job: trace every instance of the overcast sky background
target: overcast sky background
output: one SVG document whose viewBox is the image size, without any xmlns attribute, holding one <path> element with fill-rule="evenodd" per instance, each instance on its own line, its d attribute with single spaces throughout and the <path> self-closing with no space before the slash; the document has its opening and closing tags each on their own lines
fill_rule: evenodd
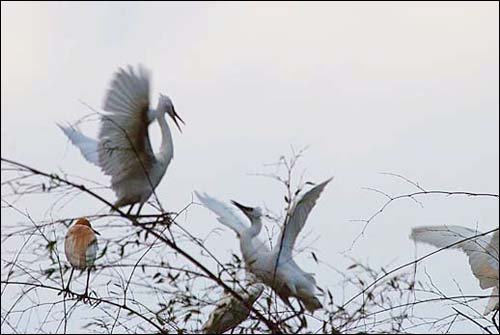
<svg viewBox="0 0 500 335">
<path fill-rule="evenodd" d="M 343 254 L 363 227 L 352 220 L 369 218 L 383 203 L 385 198 L 361 188 L 375 187 L 393 195 L 414 190 L 409 186 L 380 172 L 399 173 L 430 189 L 499 193 L 499 62 L 498 3 L 310 3 L 304 4 L 238 3 L 1 3 L 1 155 L 47 171 L 63 171 L 107 184 L 110 180 L 85 160 L 56 127 L 55 122 L 73 122 L 90 112 L 79 100 L 99 109 L 113 72 L 121 65 L 142 63 L 153 71 L 153 103 L 161 92 L 169 95 L 186 125 L 182 134 L 173 128 L 175 157 L 157 191 L 167 210 L 181 210 L 191 199 L 193 190 L 203 190 L 224 200 L 235 199 L 245 204 L 280 209 L 283 189 L 271 180 L 249 174 L 272 171 L 263 164 L 276 162 L 280 155 L 290 155 L 290 148 L 309 147 L 299 166 L 309 180 L 318 182 L 335 175 L 311 215 L 302 235 L 301 245 L 313 244 L 316 255 L 342 271 L 351 263 Z M 403 264 L 433 249 L 424 245 L 416 248 L 407 236 L 414 225 L 459 224 L 485 231 L 499 226 L 498 199 L 425 197 L 423 209 L 410 200 L 395 203 L 368 227 L 365 234 L 347 255 L 378 266 Z M 461 294 L 453 278 L 466 294 L 485 294 L 470 271 L 465 254 L 447 250 L 422 263 L 438 287 L 450 295 Z M 195 207 L 181 221 L 203 236 L 220 225 L 205 208 Z M 333 286 L 342 279 L 326 266 L 317 266 L 308 253 L 298 256 L 300 266 L 315 274 L 320 286 Z M 235 234 L 226 229 L 206 244 L 222 259 L 229 260 L 230 250 L 239 251 Z M 85 196 L 55 217 L 86 215 L 102 210 L 103 206 Z M 41 220 L 47 208 L 43 200 L 25 205 Z M 449 305 L 427 306 L 428 315 L 451 312 Z M 2 222 L 22 219 L 9 211 L 2 210 Z M 156 123 L 150 127 L 154 144 L 161 142 Z M 97 124 L 87 123 L 81 129 L 94 136 Z M 1 245 L 3 250 L 15 250 L 16 244 Z M 461 325 L 453 331 L 467 331 L 469 325 Z M 486 300 L 474 304 L 482 312 Z M 101 192 L 114 200 L 110 191 Z"/>
</svg>

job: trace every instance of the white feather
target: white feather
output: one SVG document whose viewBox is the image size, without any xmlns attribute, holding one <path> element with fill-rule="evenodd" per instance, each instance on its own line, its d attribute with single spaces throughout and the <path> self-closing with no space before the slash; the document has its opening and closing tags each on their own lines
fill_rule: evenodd
<svg viewBox="0 0 500 335">
<path fill-rule="evenodd" d="M 63 126 L 57 123 L 58 126 L 70 140 L 81 152 L 85 159 L 89 162 L 98 166 L 99 166 L 99 161 L 98 142 L 94 139 L 88 137 L 72 127 Z"/>
<path fill-rule="evenodd" d="M 224 225 L 234 231 L 239 235 L 249 227 L 243 220 L 240 216 L 236 214 L 234 210 L 222 202 L 212 197 L 205 193 L 200 193 L 196 191 L 194 192 L 203 205 L 208 208 L 217 215 L 217 220 Z"/>
<path fill-rule="evenodd" d="M 493 294 L 485 311 L 485 315 L 494 309 L 498 309 L 499 266 L 499 231 L 497 230 L 491 235 L 484 235 L 476 230 L 460 226 L 423 226 L 414 228 L 413 227 L 410 238 L 417 242 L 427 243 L 438 248 L 453 248 L 460 249 L 465 252 L 468 257 L 470 266 L 475 277 L 479 280 L 480 286 L 483 289 L 494 287 Z"/>
<path fill-rule="evenodd" d="M 278 248 L 281 248 L 281 257 L 284 259 L 288 259 L 292 257 L 292 252 L 298 235 L 304 226 L 308 216 L 312 209 L 315 205 L 317 200 L 326 186 L 332 179 L 332 177 L 312 189 L 305 194 L 301 198 L 292 209 L 292 213 L 288 222 L 283 225 L 280 236 L 278 240 Z"/>
</svg>

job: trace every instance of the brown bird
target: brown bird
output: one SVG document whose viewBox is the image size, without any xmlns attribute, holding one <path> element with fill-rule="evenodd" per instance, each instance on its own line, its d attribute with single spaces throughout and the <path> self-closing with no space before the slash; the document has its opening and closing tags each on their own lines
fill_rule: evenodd
<svg viewBox="0 0 500 335">
<path fill-rule="evenodd" d="M 96 258 L 97 250 L 97 239 L 96 235 L 101 235 L 92 228 L 90 222 L 85 218 L 80 218 L 75 223 L 68 231 L 65 238 L 65 253 L 68 260 L 72 267 L 70 277 L 65 291 L 69 292 L 70 283 L 75 269 L 83 270 L 87 269 L 87 283 L 85 293 L 83 297 L 88 297 L 88 289 L 91 266 L 93 265 Z"/>
</svg>

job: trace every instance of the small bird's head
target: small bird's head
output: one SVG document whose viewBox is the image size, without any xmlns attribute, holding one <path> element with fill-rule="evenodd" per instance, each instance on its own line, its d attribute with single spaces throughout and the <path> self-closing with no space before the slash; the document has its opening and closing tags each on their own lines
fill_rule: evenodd
<svg viewBox="0 0 500 335">
<path fill-rule="evenodd" d="M 179 120 L 184 126 L 185 124 L 184 122 L 176 112 L 173 104 L 171 100 L 168 96 L 161 94 L 160 95 L 158 107 L 158 112 L 161 113 L 167 113 L 172 119 L 176 125 L 180 132 L 182 132 L 182 131 L 178 122 Z"/>
<path fill-rule="evenodd" d="M 232 204 L 234 205 L 238 208 L 250 219 L 258 219 L 262 217 L 263 216 L 263 212 L 261 208 L 257 207 L 248 207 L 241 204 L 237 202 L 232 200 Z"/>
<path fill-rule="evenodd" d="M 88 219 L 84 218 L 79 218 L 75 223 L 75 225 L 83 225 L 89 227 L 95 234 L 100 235 L 100 233 L 93 229 Z"/>
</svg>

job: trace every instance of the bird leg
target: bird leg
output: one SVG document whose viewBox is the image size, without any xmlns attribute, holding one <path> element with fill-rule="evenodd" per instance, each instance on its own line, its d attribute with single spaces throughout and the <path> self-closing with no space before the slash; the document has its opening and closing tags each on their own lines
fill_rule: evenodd
<svg viewBox="0 0 500 335">
<path fill-rule="evenodd" d="M 71 270 L 69 279 L 65 288 L 59 294 L 63 292 L 64 292 L 64 298 L 70 294 L 70 283 L 73 275 L 74 269 L 73 267 Z"/>
<path fill-rule="evenodd" d="M 87 272 L 87 281 L 85 291 L 83 295 L 79 298 L 81 299 L 83 303 L 90 303 L 90 299 L 88 294 L 89 282 L 90 275 L 91 269 L 91 267 L 88 267 Z"/>
<path fill-rule="evenodd" d="M 127 212 L 126 213 L 127 216 L 129 216 L 131 212 L 131 211 L 135 204 L 131 204 Z"/>
<path fill-rule="evenodd" d="M 304 326 L 304 321 L 301 317 L 305 310 L 302 304 L 298 300 L 300 308 L 300 310 L 298 311 L 297 312 L 289 300 L 287 299 L 288 300 L 284 300 L 288 306 L 292 311 L 292 315 L 282 320 L 284 322 L 295 317 L 298 317 L 301 322 L 301 330 Z"/>
<path fill-rule="evenodd" d="M 304 328 L 307 328 L 307 321 L 304 314 L 305 310 L 304 306 L 303 305 L 300 301 L 298 301 L 299 303 L 300 309 L 297 316 L 301 322 L 301 327 L 300 325 L 299 331 Z"/>
<path fill-rule="evenodd" d="M 139 207 L 136 213 L 136 217 L 138 217 L 141 210 L 144 204 L 145 203 L 140 203 Z"/>
<path fill-rule="evenodd" d="M 496 320 L 496 316 L 499 314 L 499 310 L 496 310 L 492 317 L 492 321 L 494 325 L 498 332 L 498 330 L 500 330 L 499 324 L 498 324 Z"/>
<path fill-rule="evenodd" d="M 89 303 L 90 301 L 90 299 L 88 297 L 88 293 L 89 283 L 91 268 L 89 267 L 87 271 L 87 281 L 86 285 L 85 296 L 87 296 Z"/>
<path fill-rule="evenodd" d="M 292 315 L 282 320 L 282 322 L 285 322 L 293 318 L 297 317 L 300 321 L 300 326 L 298 330 L 297 329 L 297 333 L 300 333 L 300 330 L 307 328 L 307 322 L 304 314 L 305 310 L 305 309 L 303 305 L 300 300 L 297 300 L 300 308 L 297 312 L 288 298 L 287 300 L 284 300 L 288 306 L 292 311 Z"/>
</svg>

